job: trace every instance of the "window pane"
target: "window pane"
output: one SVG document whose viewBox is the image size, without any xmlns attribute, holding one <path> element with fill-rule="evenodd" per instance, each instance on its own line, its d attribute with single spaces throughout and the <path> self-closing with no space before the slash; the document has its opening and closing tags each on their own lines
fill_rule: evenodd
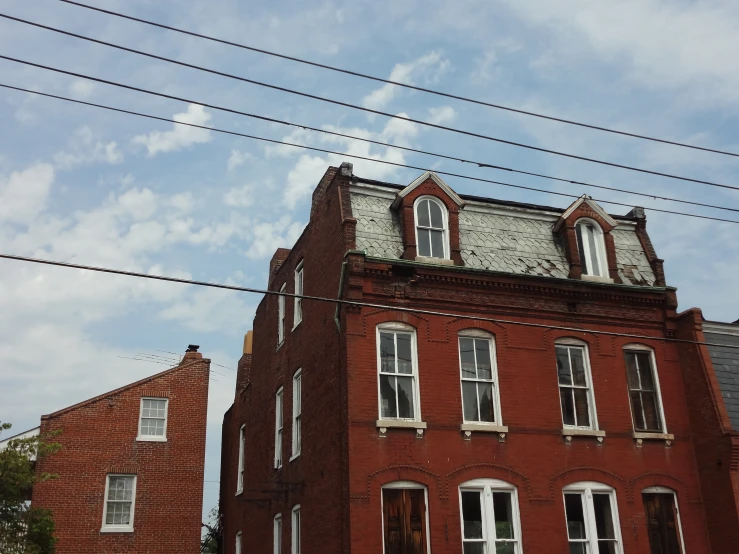
<svg viewBox="0 0 739 554">
<path fill-rule="evenodd" d="M 644 411 L 646 428 L 649 430 L 661 430 L 660 418 L 657 403 L 656 393 L 652 392 L 641 392 L 641 399 Z"/>
<path fill-rule="evenodd" d="M 422 200 L 417 207 L 417 218 L 418 216 L 417 225 L 428 227 L 430 226 L 429 213 L 429 208 L 430 200 Z"/>
<path fill-rule="evenodd" d="M 577 426 L 589 426 L 590 424 L 588 401 L 588 391 L 584 389 L 574 389 L 575 405 L 577 420 Z"/>
<path fill-rule="evenodd" d="M 481 542 L 465 542 L 463 546 L 463 554 L 485 554 L 485 543 Z"/>
<path fill-rule="evenodd" d="M 580 542 L 570 543 L 569 550 L 570 554 L 587 554 L 586 543 Z"/>
<path fill-rule="evenodd" d="M 563 422 L 566 425 L 576 425 L 574 408 L 572 396 L 572 389 L 564 388 L 560 390 L 561 403 Z"/>
<path fill-rule="evenodd" d="M 491 379 L 492 377 L 491 365 L 490 344 L 488 340 L 480 339 L 474 340 L 477 360 L 478 377 L 482 379 Z"/>
<path fill-rule="evenodd" d="M 598 541 L 598 554 L 617 554 L 616 541 Z"/>
<path fill-rule="evenodd" d="M 430 210 L 431 222 L 431 227 L 439 229 L 443 229 L 443 222 L 442 211 L 440 207 L 436 202 L 428 201 L 429 206 Z"/>
<path fill-rule="evenodd" d="M 464 526 L 463 533 L 464 539 L 483 539 L 481 493 L 476 491 L 462 491 L 462 509 Z"/>
<path fill-rule="evenodd" d="M 588 236 L 590 262 L 592 265 L 591 275 L 601 275 L 600 264 L 599 264 L 596 250 L 597 248 L 597 242 L 599 239 L 599 235 L 595 231 L 594 227 L 590 224 L 585 224 L 586 232 Z"/>
<path fill-rule="evenodd" d="M 467 381 L 462 381 L 463 401 L 463 407 L 464 419 L 467 421 L 479 421 L 478 403 L 477 394 L 476 383 Z"/>
<path fill-rule="evenodd" d="M 381 369 L 382 372 L 395 373 L 395 356 L 394 333 L 380 333 L 380 347 Z"/>
<path fill-rule="evenodd" d="M 564 494 L 568 535 L 569 539 L 587 539 L 585 526 L 582 499 L 582 494 Z"/>
<path fill-rule="evenodd" d="M 645 430 L 645 426 L 642 408 L 641 394 L 638 392 L 631 392 L 632 411 L 634 419 L 634 425 L 636 430 Z"/>
<path fill-rule="evenodd" d="M 418 228 L 418 250 L 417 254 L 421 256 L 431 257 L 431 247 L 430 230 L 422 229 Z"/>
<path fill-rule="evenodd" d="M 412 374 L 412 355 L 411 351 L 412 335 L 405 333 L 396 333 L 397 341 L 398 373 Z"/>
<path fill-rule="evenodd" d="M 578 386 L 587 386 L 584 362 L 583 356 L 585 352 L 580 348 L 570 348 L 569 350 L 572 366 L 572 373 L 574 384 Z"/>
<path fill-rule="evenodd" d="M 559 382 L 560 385 L 571 385 L 572 381 L 570 373 L 570 365 L 567 348 L 557 347 L 556 349 L 557 363 L 557 367 Z"/>
<path fill-rule="evenodd" d="M 459 342 L 462 378 L 476 378 L 477 375 L 475 367 L 474 342 L 474 339 L 468 338 L 460 337 Z"/>
<path fill-rule="evenodd" d="M 429 231 L 430 235 L 431 245 L 431 256 L 437 258 L 444 258 L 444 235 L 443 231 Z"/>
<path fill-rule="evenodd" d="M 496 537 L 498 539 L 514 539 L 511 492 L 494 492 L 493 497 Z"/>
<path fill-rule="evenodd" d="M 393 418 L 397 417 L 395 382 L 395 377 L 380 375 L 380 389 L 382 412 L 382 418 Z"/>
<path fill-rule="evenodd" d="M 578 245 L 578 249 L 581 262 L 582 266 L 582 270 L 584 274 L 592 274 L 591 270 L 591 266 L 588 262 L 585 251 L 582 233 L 583 233 L 583 225 L 579 223 L 576 227 L 576 236 Z"/>
<path fill-rule="evenodd" d="M 637 368 L 636 363 L 636 357 L 635 353 L 631 352 L 626 352 L 625 357 L 629 387 L 632 390 L 638 390 L 640 387 L 639 377 Z"/>
<path fill-rule="evenodd" d="M 644 390 L 654 391 L 655 389 L 651 364 L 651 356 L 647 353 L 639 353 L 635 355 L 638 364 L 640 377 L 641 377 L 641 388 Z"/>
<path fill-rule="evenodd" d="M 594 513 L 596 522 L 597 537 L 599 540 L 606 539 L 615 539 L 615 534 L 613 526 L 613 520 L 611 508 L 611 500 L 609 494 L 597 493 L 592 494 L 593 500 Z"/>
<path fill-rule="evenodd" d="M 515 549 L 515 543 L 511 542 L 496 542 L 496 554 L 515 554 L 516 550 Z"/>
<path fill-rule="evenodd" d="M 398 417 L 411 419 L 415 417 L 414 406 L 413 381 L 413 377 L 397 377 L 398 407 Z"/>
<path fill-rule="evenodd" d="M 480 421 L 487 422 L 493 422 L 495 419 L 494 413 L 493 390 L 492 383 L 479 383 L 478 388 L 480 411 Z"/>
</svg>

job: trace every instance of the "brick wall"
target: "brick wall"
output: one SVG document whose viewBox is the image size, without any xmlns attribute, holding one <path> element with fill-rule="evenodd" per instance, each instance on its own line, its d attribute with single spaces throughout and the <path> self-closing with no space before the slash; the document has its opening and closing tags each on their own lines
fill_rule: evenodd
<svg viewBox="0 0 739 554">
<path fill-rule="evenodd" d="M 178 367 L 42 418 L 41 432 L 62 431 L 57 439 L 63 449 L 38 463 L 37 471 L 57 474 L 59 478 L 36 484 L 31 502 L 36 506 L 51 509 L 56 520 L 57 554 L 151 553 L 196 554 L 200 546 L 209 369 L 210 361 L 191 351 Z M 106 477 L 109 473 L 137 474 L 134 532 L 101 533 Z M 144 396 L 169 398 L 166 442 L 137 442 L 140 408 L 140 399 Z"/>
</svg>

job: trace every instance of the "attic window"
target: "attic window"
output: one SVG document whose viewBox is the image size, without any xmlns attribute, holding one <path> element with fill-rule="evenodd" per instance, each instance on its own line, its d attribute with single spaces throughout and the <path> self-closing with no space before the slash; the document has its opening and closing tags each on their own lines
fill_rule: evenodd
<svg viewBox="0 0 739 554">
<path fill-rule="evenodd" d="M 417 255 L 423 257 L 449 259 L 448 232 L 448 221 L 446 209 L 441 202 L 434 198 L 428 197 L 422 197 L 417 200 L 415 207 L 417 251 Z"/>
<path fill-rule="evenodd" d="M 587 219 L 583 219 L 576 223 L 576 234 L 580 258 L 582 265 L 583 275 L 608 278 L 608 269 L 603 232 L 598 224 L 591 220 Z"/>
</svg>

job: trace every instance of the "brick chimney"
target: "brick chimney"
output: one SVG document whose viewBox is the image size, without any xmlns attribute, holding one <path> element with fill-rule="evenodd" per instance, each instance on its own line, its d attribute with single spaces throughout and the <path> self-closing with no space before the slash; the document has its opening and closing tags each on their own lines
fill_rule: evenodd
<svg viewBox="0 0 739 554">
<path fill-rule="evenodd" d="M 238 395 L 250 380 L 251 372 L 252 353 L 253 343 L 253 331 L 249 330 L 244 337 L 242 356 L 238 362 L 237 369 L 236 394 Z"/>
<path fill-rule="evenodd" d="M 191 343 L 188 347 L 181 361 L 181 364 L 190 362 L 199 359 L 203 359 L 202 353 L 198 352 L 199 345 L 192 345 Z"/>
<path fill-rule="evenodd" d="M 289 255 L 292 249 L 278 248 L 275 252 L 270 262 L 269 285 L 272 286 L 273 279 L 275 274 Z"/>
</svg>

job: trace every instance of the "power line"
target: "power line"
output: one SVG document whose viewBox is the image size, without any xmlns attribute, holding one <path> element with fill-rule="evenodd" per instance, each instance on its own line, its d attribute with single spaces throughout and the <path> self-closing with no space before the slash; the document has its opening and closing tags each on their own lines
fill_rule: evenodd
<svg viewBox="0 0 739 554">
<path fill-rule="evenodd" d="M 365 107 L 264 82 L 184 62 L 78 34 L 0 13 L 1 17 L 72 37 L 181 66 L 283 92 L 386 117 L 472 137 L 578 160 L 658 176 L 689 182 L 736 190 L 739 190 L 739 187 L 728 185 L 641 168 L 540 147 L 513 141 L 411 118 Z M 22 61 L 8 56 L 0 56 L 0 58 L 38 67 L 45 67 L 40 65 Z"/>
<path fill-rule="evenodd" d="M 193 103 L 216 110 L 239 115 L 268 122 L 330 135 L 364 142 L 381 146 L 474 165 L 483 168 L 487 168 L 516 173 L 572 184 L 585 186 L 651 198 L 734 212 L 739 212 L 739 209 L 640 192 L 553 176 L 501 166 L 485 162 L 471 160 L 398 145 L 323 129 L 215 105 L 132 86 L 117 82 L 49 67 L 41 66 L 49 70 L 79 77 L 109 85 L 155 96 L 188 103 Z M 97 107 L 106 107 L 101 105 L 69 98 L 8 85 L 0 84 L 0 86 L 29 93 Z"/>
<path fill-rule="evenodd" d="M 466 314 L 445 312 L 406 307 L 308 295 L 274 291 L 216 283 L 120 270 L 96 266 L 92 266 L 0 253 L 0 258 L 39 264 L 139 278 L 221 289 L 233 291 L 301 299 L 347 306 L 363 307 L 434 316 L 490 322 L 500 324 L 516 325 L 528 327 L 577 332 L 583 332 L 602 335 L 638 339 L 722 347 L 739 349 L 739 345 L 728 345 L 666 337 L 657 337 L 645 335 L 588 329 L 491 318 Z"/>
<path fill-rule="evenodd" d="M 511 107 L 453 94 L 370 75 L 279 53 L 198 33 L 105 9 L 80 3 L 70 0 L 60 0 L 66 3 L 152 26 L 199 38 L 279 58 L 341 73 L 443 97 L 539 118 L 629 137 L 730 156 L 739 157 L 737 153 L 668 140 L 576 121 Z"/>
<path fill-rule="evenodd" d="M 383 160 L 321 148 L 286 142 L 248 134 L 189 123 L 133 111 L 64 97 L 30 90 L 3 84 L 0 87 L 21 91 L 112 111 L 180 125 L 276 144 L 373 162 L 398 167 L 423 171 L 433 171 L 437 174 L 531 191 L 577 199 L 578 195 L 553 191 L 471 176 Z M 696 214 L 646 207 L 646 209 L 658 212 L 730 223 L 739 223 L 739 221 Z M 594 201 L 633 208 L 630 204 L 604 199 L 593 198 Z"/>
<path fill-rule="evenodd" d="M 120 356 L 119 354 L 118 358 L 128 359 L 136 361 L 139 361 L 159 364 L 161 365 L 165 365 L 171 368 L 177 367 L 180 364 L 176 363 L 172 364 L 161 361 L 158 361 L 153 359 L 141 358 L 125 356 Z M 216 371 L 212 369 L 208 369 L 213 373 L 226 377 L 226 375 Z"/>
</svg>

